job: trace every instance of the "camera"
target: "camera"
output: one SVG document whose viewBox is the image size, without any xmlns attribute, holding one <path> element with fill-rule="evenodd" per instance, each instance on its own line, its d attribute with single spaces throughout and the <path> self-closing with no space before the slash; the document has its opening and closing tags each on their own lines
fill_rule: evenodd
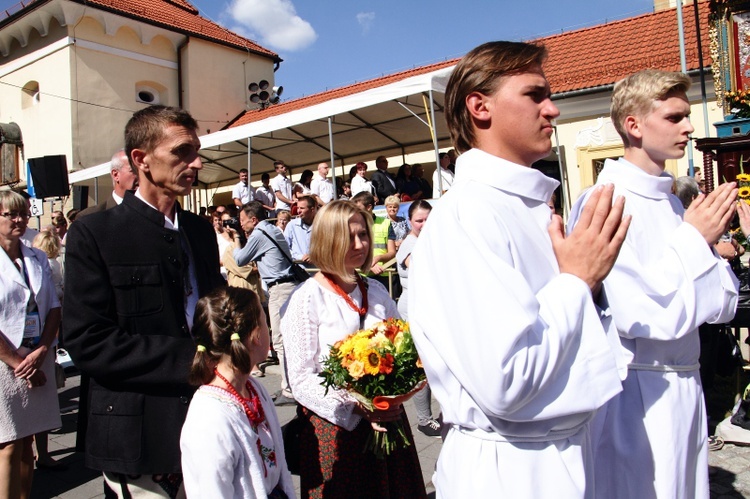
<svg viewBox="0 0 750 499">
<path fill-rule="evenodd" d="M 238 232 L 241 232 L 241 226 L 238 217 L 233 217 L 222 221 L 222 223 L 223 227 L 228 228 L 229 228 Z"/>
</svg>

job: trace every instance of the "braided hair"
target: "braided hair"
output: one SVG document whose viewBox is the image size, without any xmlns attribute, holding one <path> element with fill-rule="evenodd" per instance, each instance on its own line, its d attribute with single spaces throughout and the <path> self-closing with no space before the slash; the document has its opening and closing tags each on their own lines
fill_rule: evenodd
<svg viewBox="0 0 750 499">
<path fill-rule="evenodd" d="M 197 344 L 197 351 L 192 364 L 189 376 L 190 383 L 196 385 L 208 384 L 213 378 L 213 370 L 223 355 L 228 355 L 234 369 L 243 374 L 248 374 L 252 367 L 250 352 L 245 345 L 247 339 L 258 327 L 261 314 L 261 306 L 257 295 L 251 290 L 232 287 L 220 287 L 200 299 L 196 306 L 194 324 L 192 332 Z"/>
</svg>

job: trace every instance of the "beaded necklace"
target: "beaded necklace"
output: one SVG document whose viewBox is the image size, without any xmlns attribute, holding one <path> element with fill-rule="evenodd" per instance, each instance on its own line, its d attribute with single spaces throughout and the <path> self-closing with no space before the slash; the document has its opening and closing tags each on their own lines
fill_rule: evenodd
<svg viewBox="0 0 750 499">
<path fill-rule="evenodd" d="M 242 406 L 247 417 L 253 427 L 257 427 L 266 420 L 264 411 L 258 395 L 250 381 L 246 381 L 246 387 L 251 397 L 246 398 L 242 397 L 225 377 L 216 369 L 214 369 L 214 374 L 227 385 L 226 391 L 232 395 Z"/>
<path fill-rule="evenodd" d="M 362 307 L 358 307 L 352 299 L 333 279 L 332 275 L 324 272 L 323 275 L 328 281 L 334 291 L 338 295 L 344 299 L 348 306 L 358 314 L 360 318 L 360 328 L 363 328 L 364 319 L 368 310 L 368 297 L 366 284 L 359 274 L 355 274 L 357 285 L 362 295 Z"/>
</svg>

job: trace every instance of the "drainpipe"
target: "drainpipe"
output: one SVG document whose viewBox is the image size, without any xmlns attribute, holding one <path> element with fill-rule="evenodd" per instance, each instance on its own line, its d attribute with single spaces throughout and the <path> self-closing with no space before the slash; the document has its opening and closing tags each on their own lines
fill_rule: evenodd
<svg viewBox="0 0 750 499">
<path fill-rule="evenodd" d="M 177 79 L 178 103 L 178 107 L 182 109 L 183 107 L 183 85 L 182 72 L 183 68 L 182 63 L 182 52 L 185 47 L 189 44 L 190 37 L 186 36 L 185 40 L 177 47 Z"/>
</svg>

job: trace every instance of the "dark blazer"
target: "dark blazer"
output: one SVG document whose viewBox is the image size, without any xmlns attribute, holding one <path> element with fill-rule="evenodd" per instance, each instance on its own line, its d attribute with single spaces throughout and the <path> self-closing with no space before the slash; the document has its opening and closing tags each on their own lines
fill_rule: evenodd
<svg viewBox="0 0 750 499">
<path fill-rule="evenodd" d="M 371 182 L 375 189 L 379 204 L 383 204 L 388 196 L 395 194 L 397 190 L 395 186 L 395 177 L 387 171 L 376 170 L 371 176 Z M 393 185 L 389 180 L 393 181 Z"/>
<path fill-rule="evenodd" d="M 223 282 L 219 270 L 218 252 L 213 229 L 206 220 L 177 208 L 180 233 L 164 228 L 164 216 L 128 192 L 123 203 L 115 208 L 90 215 L 71 225 L 67 238 L 63 336 L 68 350 L 77 367 L 91 379 L 87 392 L 80 395 L 86 409 L 79 421 L 79 438 L 85 439 L 85 466 L 99 470 L 130 475 L 180 472 L 179 436 L 194 389 L 186 381 L 195 348 L 184 314 L 184 289 L 185 259 L 180 234 L 189 242 L 201 297 Z"/>
<path fill-rule="evenodd" d="M 105 201 L 93 206 L 91 206 L 81 211 L 76 218 L 107 210 L 115 207 L 117 204 L 111 194 L 110 194 Z"/>
</svg>

